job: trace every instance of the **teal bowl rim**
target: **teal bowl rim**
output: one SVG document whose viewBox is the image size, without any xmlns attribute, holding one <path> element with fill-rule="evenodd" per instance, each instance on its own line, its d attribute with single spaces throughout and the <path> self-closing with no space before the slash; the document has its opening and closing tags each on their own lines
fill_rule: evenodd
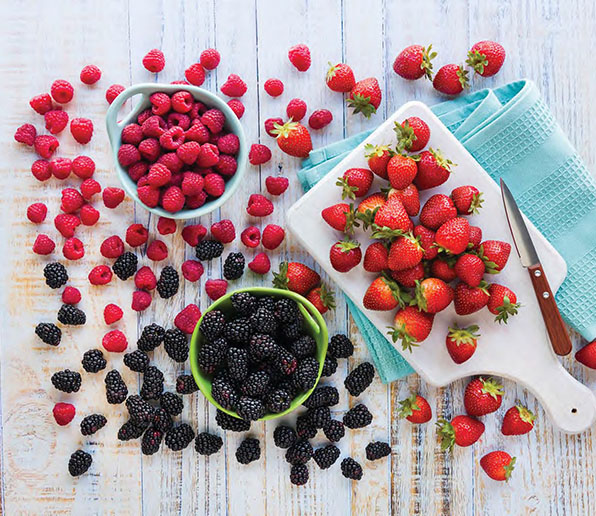
<svg viewBox="0 0 596 516">
<path fill-rule="evenodd" d="M 321 377 L 328 345 L 328 330 L 324 319 L 315 306 L 303 296 L 292 291 L 270 287 L 246 287 L 230 292 L 213 302 L 204 312 L 198 322 L 192 334 L 190 348 L 190 357 L 191 371 L 195 382 L 206 399 L 218 409 L 227 414 L 236 418 L 241 419 L 236 412 L 224 408 L 213 399 L 210 390 L 206 392 L 203 378 L 204 374 L 199 369 L 198 360 L 200 324 L 206 313 L 216 309 L 234 294 L 241 292 L 286 297 L 292 299 L 302 306 L 307 314 L 314 319 L 321 331 L 322 351 L 317 341 L 317 351 L 323 358 L 319 359 L 319 368 L 316 381 L 312 388 L 302 393 L 293 399 L 289 408 L 281 413 L 268 413 L 257 421 L 270 420 L 285 416 L 298 408 L 308 399 L 319 383 Z"/>
<path fill-rule="evenodd" d="M 195 218 L 209 213 L 220 207 L 229 200 L 238 188 L 247 169 L 248 150 L 244 131 L 239 119 L 225 101 L 214 94 L 202 88 L 190 85 L 178 84 L 142 83 L 131 86 L 118 95 L 109 108 L 106 114 L 106 126 L 118 177 L 126 192 L 136 203 L 144 209 L 156 215 L 179 220 Z M 127 172 L 119 163 L 117 155 L 121 140 L 121 134 L 124 127 L 131 122 L 145 109 L 150 105 L 149 96 L 156 92 L 165 92 L 172 93 L 181 90 L 189 91 L 195 99 L 223 112 L 226 118 L 225 127 L 239 137 L 239 151 L 236 157 L 237 163 L 237 171 L 226 183 L 225 192 L 218 198 L 208 202 L 196 209 L 184 209 L 172 214 L 160 207 L 152 208 L 147 206 L 141 202 L 136 193 L 136 185 Z M 118 113 L 126 100 L 139 93 L 143 97 L 121 121 L 117 122 Z"/>
</svg>

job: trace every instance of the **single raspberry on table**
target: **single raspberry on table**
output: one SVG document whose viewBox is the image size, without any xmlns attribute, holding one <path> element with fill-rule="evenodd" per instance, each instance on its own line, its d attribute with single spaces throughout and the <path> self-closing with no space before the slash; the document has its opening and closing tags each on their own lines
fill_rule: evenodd
<svg viewBox="0 0 596 516">
<path fill-rule="evenodd" d="M 249 269 L 255 273 L 263 275 L 268 273 L 271 267 L 270 258 L 264 253 L 259 253 L 254 257 L 252 261 L 248 263 Z"/>
<path fill-rule="evenodd" d="M 50 91 L 52 98 L 57 102 L 61 104 L 67 103 L 71 101 L 73 97 L 74 93 L 74 88 L 68 81 L 64 80 L 57 80 L 52 83 Z"/>
<path fill-rule="evenodd" d="M 61 193 L 61 204 L 60 209 L 65 213 L 74 213 L 80 209 L 84 203 L 84 199 L 81 193 L 77 190 L 73 188 L 64 188 Z"/>
<path fill-rule="evenodd" d="M 143 266 L 135 273 L 134 280 L 135 285 L 137 289 L 142 290 L 150 291 L 156 288 L 157 280 L 155 275 L 151 269 L 147 266 Z"/>
<path fill-rule="evenodd" d="M 47 112 L 51 110 L 53 107 L 51 96 L 47 93 L 45 93 L 32 97 L 29 102 L 30 105 L 38 114 L 43 115 Z"/>
<path fill-rule="evenodd" d="M 266 120 L 265 119 L 264 126 L 265 130 L 268 135 L 275 138 L 277 135 L 271 132 L 274 128 L 275 129 L 274 125 L 277 124 L 281 126 L 284 124 L 283 119 L 281 118 L 270 118 Z"/>
<path fill-rule="evenodd" d="M 118 330 L 112 330 L 104 335 L 102 339 L 102 345 L 106 351 L 113 352 L 122 352 L 126 350 L 128 343 L 126 337 L 122 331 Z"/>
<path fill-rule="evenodd" d="M 64 242 L 62 251 L 65 258 L 69 260 L 78 260 L 82 258 L 85 254 L 84 250 L 84 246 L 80 239 L 75 237 L 71 237 Z"/>
<path fill-rule="evenodd" d="M 65 304 L 76 304 L 80 302 L 82 297 L 80 292 L 77 288 L 70 286 L 66 286 L 62 294 L 62 302 Z"/>
<path fill-rule="evenodd" d="M 162 207 L 168 212 L 173 213 L 180 211 L 184 207 L 185 201 L 185 197 L 180 188 L 176 186 L 170 186 L 164 193 L 161 202 Z"/>
<path fill-rule="evenodd" d="M 228 281 L 221 279 L 210 279 L 205 282 L 205 291 L 207 295 L 210 299 L 214 301 L 226 294 L 228 285 Z"/>
<path fill-rule="evenodd" d="M 241 119 L 245 111 L 245 108 L 243 103 L 238 99 L 232 99 L 227 102 L 227 104 L 237 117 L 239 119 Z"/>
<path fill-rule="evenodd" d="M 58 214 L 54 219 L 54 224 L 56 228 L 60 233 L 63 237 L 68 238 L 74 236 L 75 229 L 81 224 L 80 220 L 76 215 L 68 214 Z"/>
<path fill-rule="evenodd" d="M 255 226 L 250 226 L 242 231 L 241 236 L 241 240 L 243 244 L 250 248 L 254 248 L 258 246 L 261 238 L 261 234 L 259 228 Z"/>
<path fill-rule="evenodd" d="M 47 206 L 43 203 L 34 203 L 29 205 L 27 209 L 27 218 L 32 222 L 36 224 L 42 223 L 45 219 L 47 215 Z"/>
<path fill-rule="evenodd" d="M 112 187 L 108 187 L 103 190 L 102 194 L 102 198 L 105 206 L 110 209 L 114 209 L 124 200 L 125 194 L 124 190 L 120 188 Z"/>
<path fill-rule="evenodd" d="M 193 225 L 188 225 L 183 228 L 182 233 L 182 237 L 187 244 L 194 247 L 205 237 L 207 233 L 207 229 L 203 225 L 199 224 Z"/>
<path fill-rule="evenodd" d="M 269 215 L 274 212 L 274 207 L 271 201 L 262 195 L 260 194 L 252 194 L 249 198 L 247 208 L 247 212 L 251 215 L 257 217 L 264 217 Z"/>
<path fill-rule="evenodd" d="M 291 63 L 299 72 L 304 72 L 310 68 L 311 62 L 311 58 L 310 51 L 307 45 L 303 44 L 298 44 L 291 47 L 288 52 L 288 57 Z"/>
<path fill-rule="evenodd" d="M 91 177 L 94 173 L 95 169 L 95 163 L 92 158 L 82 155 L 74 158 L 72 162 L 72 172 L 78 177 L 82 179 L 86 179 Z"/>
<path fill-rule="evenodd" d="M 121 138 L 122 144 L 127 144 L 138 145 L 141 141 L 143 137 L 143 133 L 142 129 L 140 125 L 135 123 L 127 124 L 122 131 Z"/>
<path fill-rule="evenodd" d="M 112 235 L 104 240 L 100 246 L 100 254 L 106 258 L 111 258 L 115 259 L 122 255 L 124 251 L 124 244 L 121 238 L 116 235 Z"/>
<path fill-rule="evenodd" d="M 328 125 L 333 119 L 333 115 L 329 110 L 325 109 L 320 109 L 314 111 L 309 118 L 308 123 L 311 128 L 315 130 L 321 129 Z"/>
<path fill-rule="evenodd" d="M 200 63 L 204 68 L 208 70 L 212 70 L 216 68 L 219 64 L 221 59 L 220 54 L 216 49 L 210 48 L 201 52 L 200 57 Z"/>
<path fill-rule="evenodd" d="M 272 97 L 277 97 L 282 94 L 284 90 L 284 86 L 283 82 L 279 79 L 272 78 L 267 80 L 266 80 L 264 84 L 264 88 L 267 94 L 268 94 Z"/>
<path fill-rule="evenodd" d="M 147 258 L 153 261 L 161 261 L 168 257 L 168 250 L 166 245 L 163 241 L 159 240 L 154 240 L 148 245 L 146 253 Z"/>
<path fill-rule="evenodd" d="M 165 93 L 161 92 L 157 92 L 152 94 L 149 98 L 151 105 L 151 109 L 153 114 L 161 116 L 169 112 L 171 108 L 171 99 L 169 95 Z"/>
<path fill-rule="evenodd" d="M 69 117 L 67 113 L 60 109 L 55 110 L 50 110 L 44 114 L 45 128 L 52 134 L 57 134 L 64 130 L 68 123 Z"/>
<path fill-rule="evenodd" d="M 185 77 L 189 83 L 196 86 L 200 86 L 204 83 L 205 79 L 205 71 L 203 66 L 199 63 L 194 63 L 187 68 L 185 72 Z"/>
<path fill-rule="evenodd" d="M 112 277 L 112 272 L 110 268 L 106 265 L 100 265 L 93 268 L 89 273 L 88 278 L 89 282 L 93 285 L 105 285 L 111 281 Z"/>
<path fill-rule="evenodd" d="M 52 239 L 48 236 L 44 234 L 39 234 L 36 238 L 32 248 L 34 253 L 41 255 L 48 255 L 52 253 L 55 248 L 55 244 Z"/>
<path fill-rule="evenodd" d="M 157 73 L 162 71 L 165 66 L 165 58 L 163 52 L 158 49 L 152 49 L 145 55 L 142 61 L 143 66 L 149 71 L 153 73 Z"/>
<path fill-rule="evenodd" d="M 191 282 L 195 282 L 198 281 L 204 272 L 204 268 L 200 262 L 195 260 L 186 260 L 182 265 L 182 274 L 185 279 Z"/>
<path fill-rule="evenodd" d="M 187 165 L 192 165 L 197 159 L 201 149 L 201 145 L 195 141 L 190 141 L 182 144 L 176 151 L 177 156 L 179 157 L 181 161 Z"/>
<path fill-rule="evenodd" d="M 108 104 L 110 104 L 115 100 L 117 96 L 125 90 L 125 87 L 119 84 L 112 84 L 106 91 L 105 97 Z"/>
<path fill-rule="evenodd" d="M 64 403 L 56 403 L 53 409 L 53 416 L 55 420 L 58 425 L 63 426 L 67 425 L 74 419 L 76 412 L 75 406 L 69 403 Z"/>
<path fill-rule="evenodd" d="M 225 115 L 220 110 L 216 109 L 210 109 L 201 115 L 200 121 L 204 125 L 214 134 L 221 132 L 224 126 L 225 122 Z"/>
<path fill-rule="evenodd" d="M 306 114 L 307 108 L 306 103 L 302 100 L 298 98 L 293 98 L 295 99 L 290 100 L 286 108 L 286 115 L 294 121 L 299 121 L 303 119 Z"/>
<path fill-rule="evenodd" d="M 137 247 L 142 245 L 146 243 L 148 238 L 148 230 L 141 224 L 137 223 L 130 225 L 127 229 L 125 239 L 128 244 L 132 247 Z"/>
<path fill-rule="evenodd" d="M 249 154 L 249 162 L 253 165 L 259 165 L 267 163 L 271 158 L 272 154 L 270 149 L 266 146 L 261 144 L 253 144 L 250 149 Z"/>
<path fill-rule="evenodd" d="M 104 320 L 107 325 L 110 325 L 120 320 L 123 316 L 123 312 L 121 308 L 115 304 L 111 303 L 106 305 L 104 309 L 103 314 Z"/>
<path fill-rule="evenodd" d="M 273 224 L 268 224 L 264 229 L 262 235 L 262 242 L 263 246 L 267 249 L 272 250 L 278 247 L 283 241 L 285 237 L 285 232 L 283 228 L 277 225 Z"/>
<path fill-rule="evenodd" d="M 79 215 L 81 221 L 83 225 L 88 226 L 93 226 L 99 220 L 100 216 L 100 212 L 96 209 L 90 204 L 84 204 L 81 208 Z"/>
<path fill-rule="evenodd" d="M 181 185 L 182 193 L 186 196 L 192 196 L 200 194 L 203 190 L 204 185 L 204 181 L 203 177 L 199 174 L 194 173 L 190 172 L 184 172 Z"/>
<path fill-rule="evenodd" d="M 227 96 L 232 97 L 241 97 L 245 94 L 247 90 L 247 86 L 240 76 L 236 74 L 230 74 L 227 79 L 225 83 L 220 88 L 222 93 Z"/>
<path fill-rule="evenodd" d="M 15 132 L 14 137 L 15 141 L 25 144 L 29 146 L 33 146 L 37 133 L 35 127 L 31 124 L 26 123 L 17 128 Z"/>
<path fill-rule="evenodd" d="M 45 160 L 36 160 L 31 166 L 31 171 L 33 176 L 39 181 L 45 181 L 49 179 L 52 174 L 50 169 L 49 162 Z"/>
<path fill-rule="evenodd" d="M 149 307 L 151 303 L 152 299 L 150 294 L 142 290 L 138 290 L 132 293 L 132 298 L 131 307 L 133 310 L 138 312 L 143 311 Z"/>
<path fill-rule="evenodd" d="M 231 220 L 227 219 L 224 219 L 220 221 L 215 223 L 211 227 L 211 233 L 214 238 L 224 244 L 232 242 L 236 238 L 235 228 Z"/>
<path fill-rule="evenodd" d="M 101 76 L 101 70 L 97 66 L 93 65 L 87 65 L 80 71 L 80 80 L 85 84 L 90 85 L 94 84 L 100 80 Z"/>
<path fill-rule="evenodd" d="M 184 91 L 175 92 L 172 96 L 171 101 L 172 109 L 178 114 L 188 113 L 191 111 L 194 104 L 194 99 L 190 92 L 182 90 Z M 183 125 L 187 126 L 182 129 L 187 129 L 190 124 L 190 118 L 188 118 L 188 122 Z M 182 124 L 173 124 L 178 125 L 182 126 Z"/>
<path fill-rule="evenodd" d="M 87 144 L 91 140 L 93 133 L 93 124 L 91 120 L 86 118 L 73 118 L 70 123 L 70 130 L 72 135 L 77 142 L 81 144 Z"/>
<path fill-rule="evenodd" d="M 34 141 L 34 148 L 36 153 L 42 158 L 49 159 L 57 149 L 59 147 L 59 143 L 57 139 L 53 136 L 49 135 L 38 135 Z"/>
<path fill-rule="evenodd" d="M 201 312 L 199 308 L 196 304 L 189 304 L 182 310 L 177 314 L 174 320 L 174 324 L 178 329 L 187 334 L 192 334 L 194 330 L 197 323 L 201 316 Z"/>
<path fill-rule="evenodd" d="M 288 178 L 279 176 L 277 177 L 272 176 L 268 176 L 265 181 L 266 187 L 268 192 L 272 195 L 278 196 L 284 193 L 287 189 L 289 185 L 289 181 Z"/>
<path fill-rule="evenodd" d="M 141 156 L 138 148 L 133 145 L 129 144 L 122 144 L 118 150 L 117 156 L 120 165 L 126 168 L 136 163 L 141 160 Z"/>
<path fill-rule="evenodd" d="M 209 195 L 213 197 L 220 197 L 224 193 L 225 189 L 225 182 L 223 178 L 218 174 L 214 173 L 208 173 L 204 178 L 204 191 Z"/>
<path fill-rule="evenodd" d="M 58 179 L 63 180 L 67 178 L 70 174 L 72 170 L 72 161 L 68 158 L 64 158 L 60 157 L 54 159 L 50 161 L 49 166 L 52 175 Z"/>
<path fill-rule="evenodd" d="M 157 225 L 157 230 L 161 235 L 165 235 L 175 233 L 177 228 L 175 220 L 165 217 L 159 217 Z"/>
</svg>

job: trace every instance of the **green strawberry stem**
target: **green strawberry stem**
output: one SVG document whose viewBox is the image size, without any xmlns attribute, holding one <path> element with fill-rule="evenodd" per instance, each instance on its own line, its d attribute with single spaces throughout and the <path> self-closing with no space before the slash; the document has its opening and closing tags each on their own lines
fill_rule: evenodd
<svg viewBox="0 0 596 516">
<path fill-rule="evenodd" d="M 439 419 L 436 423 L 438 433 L 441 438 L 441 449 L 445 451 L 446 450 L 452 450 L 455 443 L 455 431 L 453 425 L 445 419 Z"/>
<path fill-rule="evenodd" d="M 495 322 L 502 323 L 507 323 L 510 316 L 514 316 L 518 314 L 518 310 L 522 305 L 519 303 L 511 303 L 508 296 L 504 296 L 502 305 L 497 308 L 498 313 L 495 318 Z"/>
<path fill-rule="evenodd" d="M 371 98 L 370 96 L 364 96 L 360 94 L 355 94 L 353 98 L 347 99 L 348 105 L 353 108 L 353 114 L 362 113 L 366 118 L 370 118 L 377 110 L 375 106 L 370 102 Z"/>
<path fill-rule="evenodd" d="M 401 418 L 405 418 L 411 416 L 414 410 L 418 411 L 421 410 L 417 403 L 417 398 L 416 394 L 412 394 L 411 396 L 403 400 L 399 401 L 400 408 L 397 415 Z"/>
</svg>

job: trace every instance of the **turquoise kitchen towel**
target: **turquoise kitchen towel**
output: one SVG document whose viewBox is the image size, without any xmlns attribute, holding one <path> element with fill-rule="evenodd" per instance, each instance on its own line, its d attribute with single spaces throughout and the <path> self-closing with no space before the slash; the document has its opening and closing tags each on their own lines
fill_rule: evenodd
<svg viewBox="0 0 596 516">
<path fill-rule="evenodd" d="M 590 341 L 596 339 L 596 298 L 593 294 L 596 287 L 596 182 L 557 123 L 533 82 L 522 79 L 493 90 L 483 90 L 435 105 L 431 109 L 467 149 L 496 182 L 502 176 L 512 191 L 522 210 L 560 253 L 568 264 L 568 275 L 556 295 L 561 314 L 568 324 Z M 349 308 L 368 345 L 383 382 L 389 382 L 413 372 L 401 356 L 385 338 L 352 303 Z M 298 176 L 305 191 L 312 187 L 356 146 L 373 131 L 368 131 L 314 151 L 303 162 Z"/>
</svg>

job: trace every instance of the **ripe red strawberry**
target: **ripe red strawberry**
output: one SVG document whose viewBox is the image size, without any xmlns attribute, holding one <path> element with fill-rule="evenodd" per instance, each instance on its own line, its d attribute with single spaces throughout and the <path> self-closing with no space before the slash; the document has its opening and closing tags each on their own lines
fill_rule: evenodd
<svg viewBox="0 0 596 516">
<path fill-rule="evenodd" d="M 388 179 L 387 170 L 387 165 L 393 154 L 388 145 L 379 145 L 365 144 L 365 156 L 368 160 L 368 165 L 374 174 L 384 179 Z"/>
<path fill-rule="evenodd" d="M 478 253 L 485 263 L 486 268 L 488 272 L 495 273 L 501 271 L 505 266 L 509 257 L 511 249 L 511 245 L 506 242 L 495 240 L 486 240 L 480 244 Z"/>
<path fill-rule="evenodd" d="M 436 278 L 427 278 L 416 285 L 415 301 L 419 309 L 431 314 L 437 313 L 445 309 L 452 301 L 454 297 L 454 291 L 450 286 L 440 279 Z"/>
<path fill-rule="evenodd" d="M 456 279 L 457 275 L 454 268 L 455 264 L 455 260 L 454 257 L 448 257 L 446 258 L 438 258 L 433 261 L 431 265 L 431 275 L 440 279 L 448 283 Z"/>
<path fill-rule="evenodd" d="M 353 108 L 353 114 L 361 113 L 367 118 L 376 113 L 382 99 L 382 93 L 376 78 L 370 77 L 357 82 L 351 90 L 347 102 L 349 106 Z"/>
<path fill-rule="evenodd" d="M 336 271 L 344 273 L 349 271 L 357 265 L 359 264 L 362 258 L 362 252 L 359 243 L 354 241 L 346 240 L 341 242 L 337 242 L 331 247 L 329 256 L 331 264 Z"/>
<path fill-rule="evenodd" d="M 583 347 L 575 353 L 575 359 L 585 366 L 592 369 L 596 369 L 596 339 Z"/>
<path fill-rule="evenodd" d="M 388 268 L 388 251 L 385 245 L 381 242 L 374 242 L 368 246 L 364 255 L 363 268 L 369 272 L 380 272 Z"/>
<path fill-rule="evenodd" d="M 412 229 L 412 223 L 403 205 L 399 199 L 394 196 L 386 201 L 378 210 L 374 216 L 374 223 L 380 228 L 387 228 L 390 230 L 399 230 L 406 233 Z"/>
<path fill-rule="evenodd" d="M 334 296 L 332 292 L 328 290 L 326 286 L 323 283 L 322 285 L 313 289 L 308 293 L 306 297 L 317 309 L 321 314 L 325 313 L 330 309 L 334 310 L 336 306 Z"/>
<path fill-rule="evenodd" d="M 289 121 L 282 125 L 274 122 L 274 128 L 269 132 L 276 137 L 277 144 L 282 151 L 294 157 L 307 158 L 312 148 L 312 142 L 310 134 L 306 127 L 297 122 Z"/>
<path fill-rule="evenodd" d="M 433 87 L 440 92 L 447 95 L 457 95 L 463 91 L 464 89 L 469 87 L 468 71 L 463 68 L 462 66 L 454 64 L 448 64 L 440 68 L 433 79 Z"/>
<path fill-rule="evenodd" d="M 471 381 L 467 386 L 464 395 L 464 405 L 467 413 L 471 416 L 482 416 L 496 411 L 501 405 L 502 401 L 502 397 L 504 393 L 503 386 L 491 379 L 487 379 L 480 377 Z"/>
<path fill-rule="evenodd" d="M 384 194 L 380 193 L 376 193 L 367 197 L 360 202 L 356 210 L 356 217 L 363 222 L 363 228 L 366 230 L 373 222 L 376 214 L 379 209 L 386 204 L 386 198 Z"/>
<path fill-rule="evenodd" d="M 442 225 L 436 232 L 435 237 L 435 241 L 439 248 L 452 254 L 460 254 L 466 249 L 469 241 L 469 224 L 467 220 L 461 217 L 457 217 L 449 220 Z"/>
<path fill-rule="evenodd" d="M 487 289 L 488 285 L 486 282 L 482 281 L 477 287 L 471 287 L 462 282 L 458 284 L 455 289 L 454 304 L 457 315 L 467 315 L 475 312 L 487 305 L 490 296 Z"/>
<path fill-rule="evenodd" d="M 462 254 L 457 260 L 454 267 L 455 272 L 460 280 L 472 287 L 478 286 L 482 280 L 485 272 L 485 266 L 483 261 L 478 256 L 471 254 Z"/>
<path fill-rule="evenodd" d="M 507 410 L 503 419 L 501 430 L 503 435 L 522 435 L 531 431 L 534 426 L 535 416 L 529 409 L 519 403 L 518 405 L 514 406 Z"/>
<path fill-rule="evenodd" d="M 437 247 L 433 245 L 435 238 L 435 232 L 421 225 L 414 226 L 413 234 L 418 238 L 421 245 L 423 249 L 423 259 L 428 260 L 432 260 L 438 255 L 438 251 Z"/>
<path fill-rule="evenodd" d="M 293 66 L 300 72 L 304 72 L 310 68 L 311 62 L 311 58 L 310 51 L 307 45 L 303 44 L 298 44 L 291 47 L 288 52 L 288 57 Z"/>
<path fill-rule="evenodd" d="M 477 339 L 481 336 L 476 333 L 480 328 L 476 325 L 472 325 L 462 329 L 455 325 L 454 327 L 450 327 L 446 339 L 446 346 L 449 354 L 455 363 L 460 364 L 466 361 L 475 353 L 477 345 Z"/>
<path fill-rule="evenodd" d="M 412 268 L 422 261 L 423 254 L 423 250 L 418 240 L 411 232 L 397 237 L 392 243 L 390 249 L 388 259 L 388 266 L 393 271 L 399 271 Z"/>
<path fill-rule="evenodd" d="M 395 125 L 394 130 L 397 136 L 397 148 L 398 152 L 408 151 L 409 152 L 417 152 L 422 150 L 428 143 L 430 136 L 430 130 L 428 126 L 423 120 L 418 117 L 409 117 L 400 124 L 396 122 Z"/>
<path fill-rule="evenodd" d="M 447 181 L 452 171 L 452 167 L 456 166 L 453 162 L 443 157 L 440 150 L 431 148 L 427 151 L 423 151 L 418 162 L 418 172 L 414 182 L 419 190 L 423 190 L 433 188 L 442 184 Z"/>
<path fill-rule="evenodd" d="M 455 188 L 451 193 L 451 197 L 459 214 L 464 215 L 477 214 L 483 203 L 482 194 L 476 187 L 470 185 L 466 185 Z"/>
<path fill-rule="evenodd" d="M 402 417 L 415 424 L 422 424 L 428 422 L 432 417 L 432 410 L 427 400 L 421 396 L 413 393 L 411 396 L 403 400 L 399 401 L 400 409 L 398 413 L 400 418 Z"/>
<path fill-rule="evenodd" d="M 480 227 L 474 226 L 470 226 L 470 241 L 468 245 L 469 249 L 474 250 L 478 250 L 482 239 L 482 231 Z"/>
<path fill-rule="evenodd" d="M 343 176 L 337 180 L 336 185 L 342 187 L 342 199 L 348 198 L 353 199 L 357 197 L 364 197 L 368 192 L 373 180 L 373 174 L 369 169 L 361 168 L 350 168 L 344 172 Z"/>
<path fill-rule="evenodd" d="M 407 294 L 402 292 L 397 284 L 387 276 L 383 275 L 375 279 L 368 288 L 363 298 L 363 305 L 367 310 L 384 311 L 392 310 L 399 306 L 403 306 L 409 299 Z"/>
<path fill-rule="evenodd" d="M 432 51 L 432 44 L 426 48 L 420 45 L 412 45 L 407 47 L 398 54 L 393 64 L 393 68 L 394 72 L 403 78 L 409 80 L 416 80 L 424 76 L 428 79 L 432 80 L 432 60 L 436 57 L 437 53 Z"/>
<path fill-rule="evenodd" d="M 275 273 L 273 283 L 274 287 L 292 291 L 302 295 L 305 295 L 315 287 L 319 285 L 321 280 L 320 275 L 315 271 L 309 267 L 299 262 L 281 262 L 279 272 Z"/>
<path fill-rule="evenodd" d="M 410 157 L 399 154 L 397 154 L 390 159 L 387 165 L 387 176 L 392 187 L 399 190 L 405 188 L 413 182 L 418 172 L 418 168 L 415 160 Z"/>
<path fill-rule="evenodd" d="M 413 306 L 407 306 L 397 311 L 394 318 L 394 326 L 388 332 L 394 342 L 401 339 L 402 349 L 411 351 L 413 346 L 416 346 L 427 338 L 430 333 L 434 319 L 434 314 L 424 312 Z"/>
<path fill-rule="evenodd" d="M 471 50 L 468 52 L 468 56 L 466 63 L 475 70 L 475 72 L 484 77 L 489 77 L 494 75 L 499 71 L 502 66 L 506 56 L 504 48 L 498 43 L 491 41 L 480 41 L 472 46 Z"/>
<path fill-rule="evenodd" d="M 347 93 L 354 87 L 355 83 L 354 73 L 351 68 L 347 64 L 339 63 L 334 66 L 329 62 L 329 68 L 326 75 L 326 85 L 333 91 Z"/>
<path fill-rule="evenodd" d="M 490 312 L 496 315 L 495 321 L 500 323 L 502 322 L 507 323 L 509 316 L 517 315 L 519 307 L 521 306 L 517 301 L 516 294 L 509 288 L 499 284 L 493 283 L 488 288 L 488 292 L 490 296 L 488 300 L 487 307 Z"/>
<path fill-rule="evenodd" d="M 416 282 L 422 281 L 425 275 L 425 271 L 423 263 L 419 263 L 411 268 L 398 271 L 391 271 L 390 275 L 394 279 L 401 285 L 407 288 L 413 288 L 416 286 Z"/>
<path fill-rule="evenodd" d="M 438 433 L 441 437 L 441 448 L 444 450 L 451 450 L 455 444 L 461 447 L 467 447 L 477 442 L 484 432 L 485 426 L 481 421 L 465 415 L 458 415 L 449 422 L 443 419 L 437 422 L 438 429 Z"/>
<path fill-rule="evenodd" d="M 418 190 L 414 184 L 410 184 L 403 189 L 390 189 L 387 195 L 388 198 L 394 196 L 398 197 L 402 203 L 406 211 L 410 217 L 416 216 L 420 210 L 420 198 Z"/>
<path fill-rule="evenodd" d="M 359 225 L 355 218 L 354 210 L 352 205 L 345 203 L 339 203 L 326 208 L 321 212 L 322 218 L 334 229 L 347 233 L 353 233 L 353 227 L 358 227 Z"/>
<path fill-rule="evenodd" d="M 457 217 L 457 210 L 452 200 L 447 195 L 441 194 L 435 194 L 429 198 L 422 208 L 419 219 L 421 224 L 427 228 L 435 231 L 450 219 Z"/>
<path fill-rule="evenodd" d="M 503 451 L 494 451 L 487 454 L 480 459 L 480 465 L 489 477 L 494 480 L 501 481 L 508 481 L 514 468 L 516 458 Z"/>
</svg>

